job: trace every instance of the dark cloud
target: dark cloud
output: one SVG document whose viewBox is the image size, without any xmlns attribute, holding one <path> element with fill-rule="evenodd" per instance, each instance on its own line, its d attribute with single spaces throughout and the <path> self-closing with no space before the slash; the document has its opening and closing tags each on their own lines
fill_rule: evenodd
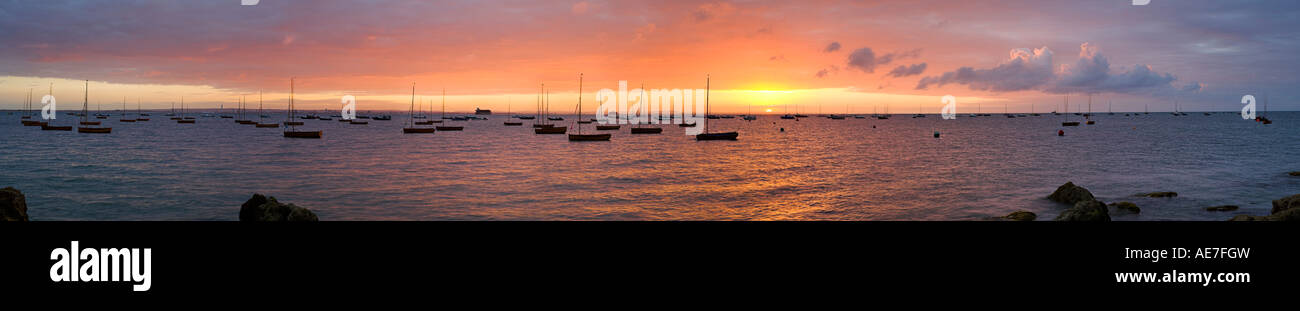
<svg viewBox="0 0 1300 311">
<path fill-rule="evenodd" d="M 889 53 L 877 57 L 874 51 L 870 48 L 861 48 L 852 52 L 848 58 L 848 66 L 852 68 L 856 68 L 867 73 L 873 73 L 876 67 L 889 64 L 896 59 L 911 58 L 919 57 L 921 49 L 918 49 L 896 53 Z"/>
<path fill-rule="evenodd" d="M 839 68 L 840 67 L 836 66 L 832 65 L 832 66 L 820 70 L 814 75 L 819 78 L 823 78 L 828 76 L 833 73 L 838 72 Z"/>
<path fill-rule="evenodd" d="M 827 53 L 834 52 L 840 50 L 842 46 L 839 42 L 833 42 L 831 43 L 825 47 L 823 51 Z"/>
<path fill-rule="evenodd" d="M 1045 47 L 1031 50 L 1022 48 L 1011 50 L 1009 60 L 992 68 L 978 69 L 971 67 L 962 67 L 958 70 L 924 78 L 919 81 L 916 89 L 925 89 L 933 85 L 941 87 L 947 84 L 958 84 L 965 85 L 974 90 L 1001 92 L 1032 90 L 1040 90 L 1053 93 L 1130 93 L 1160 87 L 1169 87 L 1176 78 L 1170 74 L 1157 72 L 1147 65 L 1134 65 L 1131 69 L 1117 73 L 1111 69 L 1108 59 L 1087 43 L 1083 43 L 1078 60 L 1074 65 L 1062 65 L 1060 71 L 1053 71 L 1053 52 Z"/>
<path fill-rule="evenodd" d="M 948 84 L 960 84 L 967 85 L 974 90 L 983 90 L 999 92 L 1028 90 L 1041 88 L 1052 80 L 1052 52 L 1047 47 L 1036 49 L 1013 49 L 1010 53 L 1010 59 L 996 67 L 985 69 L 975 69 L 971 67 L 962 67 L 955 71 L 943 73 L 939 76 L 925 77 L 919 81 L 916 89 L 925 89 L 932 85 L 941 86 Z"/>
<path fill-rule="evenodd" d="M 1112 72 L 1108 59 L 1096 50 L 1095 46 L 1085 43 L 1080 46 L 1079 59 L 1074 66 L 1062 65 L 1055 82 L 1047 91 L 1057 93 L 1075 92 L 1080 93 L 1104 93 L 1108 92 L 1127 93 L 1142 89 L 1148 89 L 1156 87 L 1169 87 L 1176 78 L 1170 74 L 1157 72 L 1147 65 L 1137 64 L 1130 69 L 1117 74 Z"/>
<path fill-rule="evenodd" d="M 927 63 L 918 63 L 920 64 L 906 65 L 900 65 L 893 69 L 888 74 L 893 77 L 903 77 L 922 74 L 927 67 Z"/>
</svg>

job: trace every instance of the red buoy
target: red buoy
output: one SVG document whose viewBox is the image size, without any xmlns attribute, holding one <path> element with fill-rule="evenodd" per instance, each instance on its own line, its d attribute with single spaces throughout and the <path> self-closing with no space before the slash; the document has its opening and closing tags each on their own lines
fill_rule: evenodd
<svg viewBox="0 0 1300 311">
<path fill-rule="evenodd" d="M 1064 136 L 1064 131 L 1062 130 L 1058 130 L 1058 136 Z"/>
</svg>

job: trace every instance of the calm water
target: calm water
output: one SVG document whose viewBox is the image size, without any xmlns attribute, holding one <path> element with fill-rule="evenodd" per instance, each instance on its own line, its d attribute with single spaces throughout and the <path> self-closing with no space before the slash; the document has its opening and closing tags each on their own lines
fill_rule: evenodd
<svg viewBox="0 0 1300 311">
<path fill-rule="evenodd" d="M 325 131 L 321 140 L 284 139 L 280 129 L 261 129 L 235 124 L 231 119 L 199 118 L 196 125 L 180 125 L 156 112 L 148 123 L 118 123 L 115 116 L 103 121 L 114 129 L 110 136 L 47 131 L 21 126 L 17 115 L 0 115 L 0 169 L 0 184 L 25 191 L 33 220 L 237 220 L 239 205 L 255 191 L 310 208 L 324 220 L 573 220 L 970 220 L 1027 209 L 1048 220 L 1067 208 L 1043 199 L 1066 180 L 1085 186 L 1104 201 L 1130 200 L 1142 207 L 1141 215 L 1115 214 L 1115 220 L 1224 220 L 1236 214 L 1268 214 L 1271 200 L 1300 192 L 1300 179 L 1285 174 L 1300 169 L 1300 113 L 1272 113 L 1275 124 L 1264 126 L 1232 114 L 1172 116 L 1166 112 L 1134 117 L 1099 115 L 1097 125 L 1066 128 L 1066 137 L 1055 136 L 1064 115 L 1009 119 L 1002 116 L 942 120 L 933 114 L 920 120 L 897 114 L 892 120 L 807 118 L 797 121 L 762 115 L 756 122 L 737 119 L 711 120 L 714 129 L 739 130 L 741 140 L 697 142 L 675 125 L 667 125 L 663 135 L 630 135 L 626 125 L 608 142 L 571 143 L 562 135 L 534 135 L 528 120 L 523 127 L 503 127 L 503 114 L 486 121 L 446 121 L 465 125 L 466 131 L 402 135 L 403 116 L 359 126 L 307 119 L 307 128 Z M 1132 198 L 1134 192 L 1177 191 L 1181 196 L 1171 199 Z M 1204 212 L 1202 207 L 1227 204 L 1243 206 L 1236 212 Z M 931 138 L 934 130 L 942 131 L 943 139 Z"/>
</svg>

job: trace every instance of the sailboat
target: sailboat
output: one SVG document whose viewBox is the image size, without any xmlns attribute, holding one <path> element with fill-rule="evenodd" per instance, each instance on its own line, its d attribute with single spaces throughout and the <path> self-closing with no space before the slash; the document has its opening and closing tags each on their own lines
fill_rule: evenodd
<svg viewBox="0 0 1300 311">
<path fill-rule="evenodd" d="M 1265 125 L 1272 124 L 1272 121 L 1266 117 L 1267 109 L 1267 105 L 1269 102 L 1268 94 L 1264 93 L 1261 103 L 1262 108 L 1261 113 L 1258 114 L 1255 120 L 1260 123 Z"/>
<path fill-rule="evenodd" d="M 511 102 L 509 97 L 508 96 L 507 109 L 507 118 L 505 122 L 504 120 L 504 126 L 522 126 L 523 122 L 511 122 L 509 119 L 513 117 L 510 117 L 511 113 Z"/>
<path fill-rule="evenodd" d="M 1091 107 L 1091 102 L 1092 96 L 1093 95 L 1089 94 L 1088 101 L 1088 112 L 1085 116 L 1086 122 L 1087 125 L 1091 125 L 1095 124 L 1095 120 L 1093 120 L 1090 118 L 1092 114 Z"/>
<path fill-rule="evenodd" d="M 137 121 L 133 118 L 128 118 L 127 115 L 126 99 L 124 96 L 123 103 L 122 102 L 123 106 L 122 112 L 121 119 L 119 119 L 119 122 L 130 123 L 136 122 Z"/>
<path fill-rule="evenodd" d="M 136 120 L 141 122 L 146 121 L 150 121 L 150 118 L 145 118 L 150 115 L 142 113 L 141 105 L 141 101 L 138 97 L 137 102 L 137 116 Z"/>
<path fill-rule="evenodd" d="M 621 127 L 621 125 L 615 124 L 596 124 L 596 130 L 619 130 Z M 644 85 L 642 85 L 642 92 L 644 97 Z M 593 119 L 590 121 L 597 121 L 597 119 Z M 617 123 L 617 119 L 614 119 L 614 122 Z M 581 116 L 578 117 L 581 119 Z M 581 84 L 580 87 L 581 90 Z"/>
<path fill-rule="evenodd" d="M 293 108 L 293 98 L 294 80 L 295 79 L 291 78 L 291 95 L 289 99 L 289 103 L 288 108 L 289 108 L 286 112 L 286 121 L 282 123 L 288 128 L 285 137 L 289 137 L 288 131 L 294 131 L 293 126 L 301 126 L 305 123 L 301 121 L 292 121 L 295 117 L 295 112 Z"/>
<path fill-rule="evenodd" d="M 542 126 L 534 129 L 535 134 L 563 134 L 567 133 L 567 127 L 563 127 L 553 126 L 555 124 L 547 123 Z M 546 92 L 543 85 L 543 90 L 541 108 L 542 106 L 544 119 L 543 122 L 550 121 L 555 119 L 549 116 L 549 92 Z"/>
<path fill-rule="evenodd" d="M 704 132 L 696 135 L 697 141 L 704 140 L 736 140 L 738 136 L 738 132 L 729 132 L 709 133 L 708 120 L 706 117 L 704 121 Z M 706 75 L 706 116 L 709 114 L 709 103 L 710 77 Z"/>
<path fill-rule="evenodd" d="M 111 133 L 112 128 L 100 127 L 94 127 L 78 126 L 78 133 L 91 133 L 106 134 Z M 93 122 L 93 124 L 87 124 L 91 121 L 87 121 L 88 115 L 88 80 L 86 80 L 86 86 L 85 97 L 83 101 L 83 112 L 82 119 L 83 117 L 82 125 L 98 125 L 100 122 Z"/>
<path fill-rule="evenodd" d="M 533 128 L 538 128 L 553 127 L 553 124 L 548 123 L 544 115 L 543 95 L 545 91 L 544 83 L 542 83 L 537 94 L 535 105 L 536 115 L 535 117 L 538 121 L 533 124 Z"/>
<path fill-rule="evenodd" d="M 436 126 L 436 131 L 461 131 L 465 128 L 462 126 Z M 442 118 L 445 119 L 445 92 L 445 88 L 443 88 L 442 93 L 442 112 L 444 115 Z"/>
<path fill-rule="evenodd" d="M 31 102 L 33 89 L 29 89 L 29 93 L 25 100 L 23 108 L 23 115 L 19 118 L 22 120 L 28 120 L 32 118 L 31 107 Z M 23 125 L 28 125 L 26 121 L 22 121 Z"/>
<path fill-rule="evenodd" d="M 280 123 L 263 123 L 262 120 L 267 116 L 263 114 L 263 106 L 262 93 L 263 92 L 259 91 L 259 111 L 258 113 L 259 119 L 255 126 L 257 128 L 278 128 Z"/>
<path fill-rule="evenodd" d="M 170 112 L 163 116 L 167 116 L 171 117 L 170 120 L 180 120 L 184 118 L 177 116 L 176 110 L 176 106 L 175 102 L 172 102 L 171 105 Z"/>
<path fill-rule="evenodd" d="M 31 110 L 33 99 L 32 91 L 33 90 L 29 89 L 29 93 L 25 104 L 26 110 L 26 115 L 21 116 L 21 119 L 32 119 L 32 108 Z M 21 120 L 21 124 L 24 126 L 47 126 L 48 122 L 44 121 L 30 120 Z M 51 91 L 52 89 L 52 83 L 51 85 Z"/>
<path fill-rule="evenodd" d="M 298 125 L 302 125 L 302 122 L 294 122 L 286 121 L 286 129 L 283 133 L 283 136 L 287 138 L 322 138 L 322 131 L 299 131 L 294 127 Z M 291 77 L 291 94 L 289 100 L 289 110 L 287 116 L 290 121 L 294 115 L 294 79 Z"/>
<path fill-rule="evenodd" d="M 637 125 L 631 128 L 631 134 L 658 134 L 662 133 L 663 129 L 662 127 L 642 127 L 639 119 L 638 118 Z M 646 109 L 649 110 L 649 108 L 646 106 L 647 102 L 645 96 L 645 89 L 643 84 L 642 86 L 642 93 L 640 99 L 641 103 L 640 107 L 647 107 Z M 648 116 L 646 119 L 646 123 L 650 123 Z"/>
<path fill-rule="evenodd" d="M 241 95 L 239 103 L 239 107 L 237 113 L 238 118 L 234 121 L 238 124 L 247 125 L 256 125 L 257 122 L 250 120 L 246 118 L 246 100 L 245 96 Z"/>
<path fill-rule="evenodd" d="M 1068 107 L 1068 93 L 1067 93 L 1064 98 L 1064 108 L 1066 121 L 1062 122 L 1062 126 L 1078 126 L 1080 122 L 1068 121 L 1068 114 L 1069 116 Z"/>
<path fill-rule="evenodd" d="M 577 110 L 577 117 L 575 126 L 577 133 L 575 134 L 568 134 L 569 141 L 609 141 L 611 137 L 611 134 L 582 134 L 582 105 L 581 107 L 582 99 L 583 74 L 580 73 L 579 87 L 579 97 L 576 110 Z"/>
<path fill-rule="evenodd" d="M 434 120 L 428 116 L 432 116 L 432 104 L 430 100 L 428 103 L 429 108 L 428 115 L 423 115 L 423 110 L 421 107 L 422 115 L 418 117 L 426 120 L 424 121 L 414 122 L 415 125 L 432 125 L 436 123 L 442 123 L 442 120 Z M 421 100 L 422 104 L 425 101 Z"/>
<path fill-rule="evenodd" d="M 186 117 L 184 116 L 185 112 L 184 100 L 182 96 L 181 98 L 181 102 L 180 117 L 177 121 L 178 124 L 195 124 L 196 120 L 192 117 Z"/>
<path fill-rule="evenodd" d="M 410 127 L 403 127 L 403 133 L 435 133 L 436 129 L 434 128 L 426 128 L 416 127 L 415 116 L 414 112 L 415 106 L 414 107 L 415 97 L 415 84 L 413 81 L 412 86 L 412 90 L 411 101 L 409 111 L 410 116 L 409 121 Z"/>
</svg>

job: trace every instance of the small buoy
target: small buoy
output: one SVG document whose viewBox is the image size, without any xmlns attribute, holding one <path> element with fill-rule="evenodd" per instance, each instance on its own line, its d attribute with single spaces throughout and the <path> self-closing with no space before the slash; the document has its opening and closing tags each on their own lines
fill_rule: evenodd
<svg viewBox="0 0 1300 311">
<path fill-rule="evenodd" d="M 785 131 L 783 127 L 781 129 L 780 127 L 780 132 L 784 132 Z"/>
<path fill-rule="evenodd" d="M 1058 136 L 1064 136 L 1064 131 L 1062 130 L 1058 130 Z"/>
<path fill-rule="evenodd" d="M 934 131 L 933 137 L 934 136 L 936 138 L 940 138 L 940 132 L 938 131 Z"/>
<path fill-rule="evenodd" d="M 877 127 L 875 125 L 874 124 L 872 127 L 873 129 Z"/>
</svg>

